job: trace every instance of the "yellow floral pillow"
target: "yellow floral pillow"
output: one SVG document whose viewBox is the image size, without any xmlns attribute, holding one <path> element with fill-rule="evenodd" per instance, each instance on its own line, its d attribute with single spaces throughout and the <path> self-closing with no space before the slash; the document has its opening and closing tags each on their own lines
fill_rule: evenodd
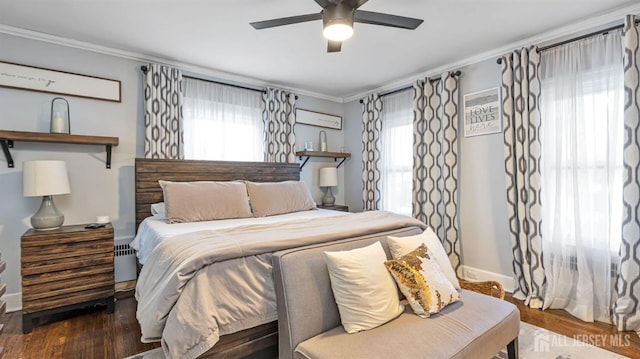
<svg viewBox="0 0 640 359">
<path fill-rule="evenodd" d="M 401 291 L 407 299 L 415 314 L 423 318 L 429 317 L 432 314 L 438 313 L 442 309 L 449 304 L 459 300 L 460 296 L 454 287 L 441 270 L 438 263 L 424 243 L 419 246 L 419 247 L 407 254 L 397 259 L 385 261 L 385 265 L 393 276 Z"/>
</svg>

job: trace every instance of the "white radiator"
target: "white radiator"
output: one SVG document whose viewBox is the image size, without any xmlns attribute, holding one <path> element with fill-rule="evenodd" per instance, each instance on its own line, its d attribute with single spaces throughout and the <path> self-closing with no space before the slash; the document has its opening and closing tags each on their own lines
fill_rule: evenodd
<svg viewBox="0 0 640 359">
<path fill-rule="evenodd" d="M 125 238 L 123 239 L 116 239 L 114 247 L 114 259 L 115 281 L 117 283 L 136 279 L 136 259 L 135 252 L 129 245 L 133 238 Z"/>
</svg>

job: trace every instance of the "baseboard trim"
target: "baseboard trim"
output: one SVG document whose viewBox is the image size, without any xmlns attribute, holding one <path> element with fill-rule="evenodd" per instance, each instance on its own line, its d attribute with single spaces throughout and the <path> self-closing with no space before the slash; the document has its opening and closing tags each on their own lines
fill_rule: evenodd
<svg viewBox="0 0 640 359">
<path fill-rule="evenodd" d="M 15 293 L 5 294 L 3 297 L 7 304 L 6 309 L 7 312 L 13 312 L 22 310 L 22 292 L 17 292 L 19 293 Z"/>
<path fill-rule="evenodd" d="M 512 293 L 515 288 L 514 282 L 513 278 L 502 274 L 491 272 L 484 270 L 468 266 L 462 265 L 462 275 L 463 279 L 470 281 L 488 281 L 490 280 L 499 282 L 503 287 L 506 292 Z"/>
</svg>

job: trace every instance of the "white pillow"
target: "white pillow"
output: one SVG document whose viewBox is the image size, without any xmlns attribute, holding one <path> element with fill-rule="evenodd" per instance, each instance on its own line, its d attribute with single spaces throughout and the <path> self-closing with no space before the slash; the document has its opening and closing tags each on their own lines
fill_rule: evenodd
<svg viewBox="0 0 640 359">
<path fill-rule="evenodd" d="M 387 259 L 380 241 L 368 246 L 347 251 L 325 252 L 325 256 L 329 272 L 333 293 L 337 303 L 343 327 L 347 333 L 353 333 L 378 327 L 401 314 L 405 307 L 400 303 L 398 292 L 393 278 L 386 268 L 384 263 Z"/>
<path fill-rule="evenodd" d="M 422 234 L 418 235 L 403 237 L 398 237 L 388 236 L 388 244 L 391 254 L 394 259 L 397 259 L 407 254 L 417 248 L 420 244 L 424 243 L 434 256 L 441 270 L 447 278 L 456 289 L 461 289 L 458 279 L 449 259 L 440 241 L 437 236 L 429 226 Z"/>
<path fill-rule="evenodd" d="M 165 215 L 165 207 L 164 202 L 160 202 L 158 203 L 154 203 L 150 205 L 151 209 L 151 214 L 154 215 L 158 215 L 164 217 Z"/>
</svg>

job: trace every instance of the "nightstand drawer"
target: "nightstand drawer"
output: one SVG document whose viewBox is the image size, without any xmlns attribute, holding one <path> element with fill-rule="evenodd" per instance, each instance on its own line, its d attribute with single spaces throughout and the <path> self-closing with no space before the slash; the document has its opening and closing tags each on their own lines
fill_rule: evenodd
<svg viewBox="0 0 640 359">
<path fill-rule="evenodd" d="M 83 291 L 70 294 L 51 297 L 45 299 L 23 302 L 23 312 L 28 314 L 75 304 L 100 299 L 105 299 L 112 298 L 114 294 L 113 286 L 108 287 L 102 287 Z"/>
<path fill-rule="evenodd" d="M 81 257 L 71 257 L 29 262 L 22 262 L 22 276 L 27 276 L 36 274 L 49 273 L 53 274 L 60 271 L 90 267 L 107 264 L 113 268 L 114 257 L 113 254 L 113 249 L 109 252 L 101 253 L 92 255 L 88 255 Z"/>
<path fill-rule="evenodd" d="M 65 280 L 55 281 L 40 284 L 31 286 L 24 286 L 22 290 L 22 295 L 23 301 L 34 301 L 40 299 L 58 296 L 68 294 L 71 296 L 75 293 L 102 287 L 113 287 L 114 283 L 114 277 L 113 273 L 107 273 L 90 276 L 82 276 Z"/>
<path fill-rule="evenodd" d="M 56 245 L 50 245 L 27 248 L 23 247 L 22 262 L 27 263 L 34 262 L 32 263 L 44 262 L 48 260 L 52 260 L 66 258 L 83 257 L 97 254 L 112 253 L 114 249 L 114 245 L 112 240 L 108 241 L 102 240 L 94 240 L 90 241 L 77 243 L 67 243 Z"/>
<path fill-rule="evenodd" d="M 107 264 L 103 264 L 94 266 L 90 266 L 78 269 L 70 269 L 52 272 L 50 270 L 40 274 L 27 275 L 23 276 L 22 281 L 23 287 L 28 286 L 39 285 L 55 281 L 60 281 L 69 280 L 80 277 L 94 276 L 107 273 L 113 274 L 113 266 L 112 261 L 107 261 Z"/>
</svg>

